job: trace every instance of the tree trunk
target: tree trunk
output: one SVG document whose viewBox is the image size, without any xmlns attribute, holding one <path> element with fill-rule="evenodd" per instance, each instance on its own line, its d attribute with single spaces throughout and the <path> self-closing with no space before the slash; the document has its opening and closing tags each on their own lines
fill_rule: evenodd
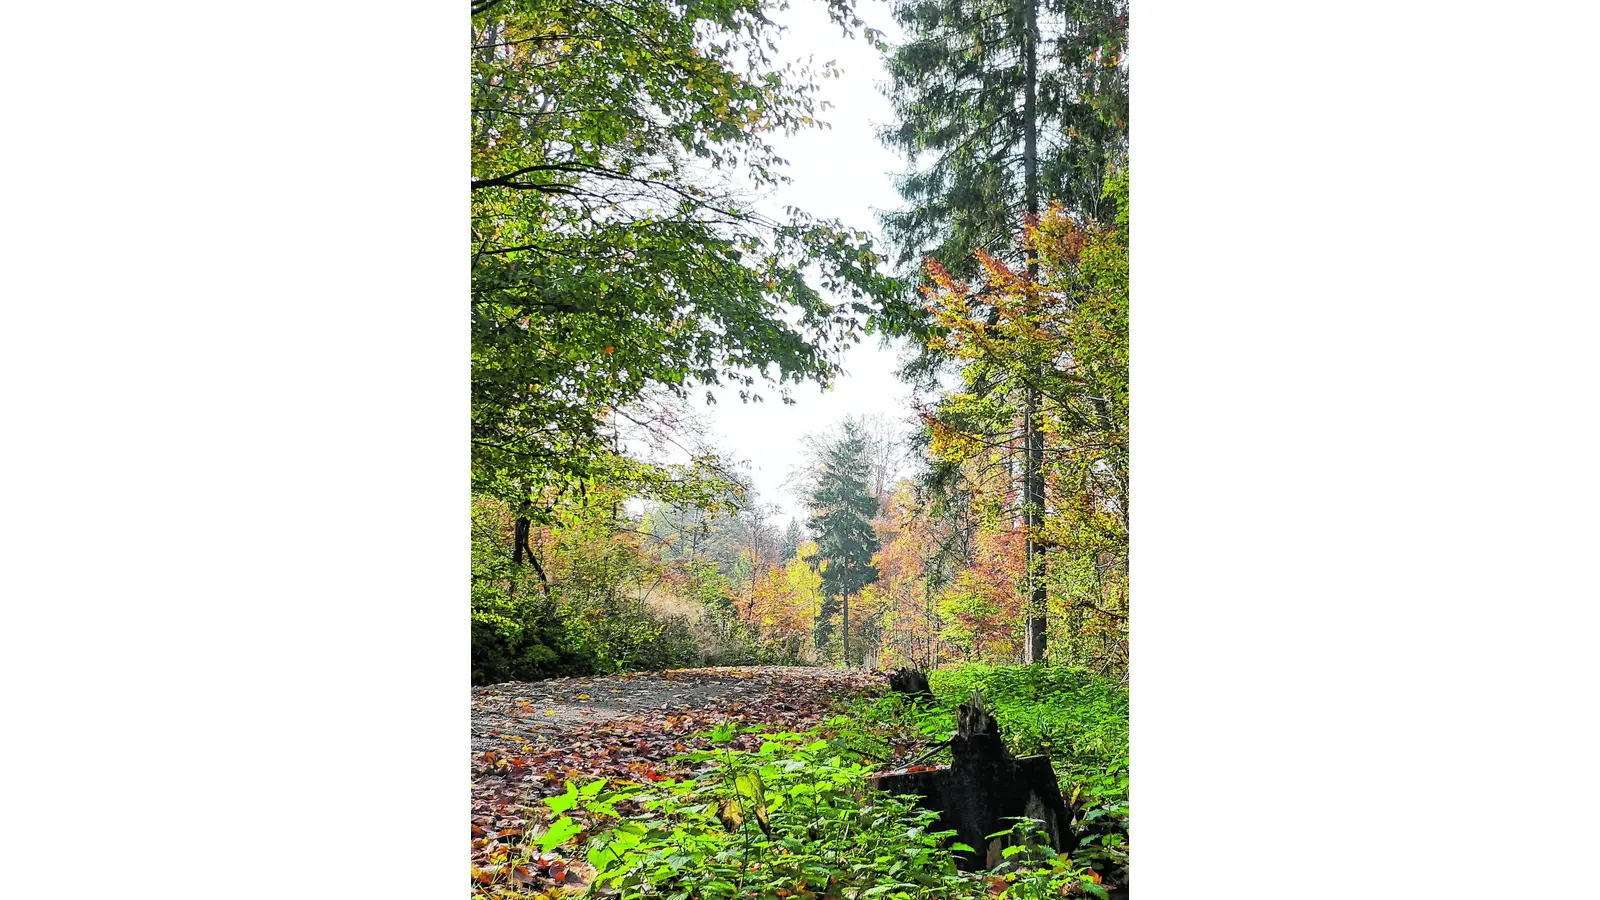
<svg viewBox="0 0 1600 900">
<path fill-rule="evenodd" d="M 1025 388 L 1023 432 L 1025 452 L 1024 477 L 1024 500 L 1026 536 L 1026 564 L 1028 589 L 1023 659 L 1028 664 L 1042 663 L 1045 659 L 1047 614 L 1044 549 L 1037 541 L 1037 531 L 1042 522 L 1044 495 L 1042 440 L 1038 420 L 1039 393 L 1031 381 Z M 1026 0 L 1026 19 L 1024 25 L 1025 86 L 1024 109 L 1024 162 L 1025 198 L 1030 225 L 1036 219 L 1039 209 L 1037 174 L 1037 87 L 1038 23 L 1037 0 Z M 1025 250 L 1029 285 L 1037 285 L 1038 261 L 1033 249 Z"/>
<path fill-rule="evenodd" d="M 514 526 L 511 587 L 511 597 L 515 600 L 515 587 L 516 571 L 523 563 L 525 558 L 532 566 L 544 589 L 549 591 L 549 581 L 538 559 L 533 553 L 530 542 L 531 520 L 524 516 L 520 516 L 515 519 Z"/>
<path fill-rule="evenodd" d="M 849 593 L 847 587 L 842 596 L 842 665 L 846 668 L 850 667 L 848 648 L 849 624 Z"/>
<path fill-rule="evenodd" d="M 514 566 L 520 566 L 524 560 L 524 553 L 528 548 L 529 533 L 531 524 L 529 519 L 525 517 L 517 517 L 514 522 L 513 551 L 512 561 Z"/>
<path fill-rule="evenodd" d="M 508 582 L 508 598 L 514 602 L 516 598 L 516 592 L 517 574 L 523 562 L 524 551 L 527 545 L 527 539 L 530 523 L 526 517 L 517 517 L 514 522 L 512 568 Z"/>
</svg>

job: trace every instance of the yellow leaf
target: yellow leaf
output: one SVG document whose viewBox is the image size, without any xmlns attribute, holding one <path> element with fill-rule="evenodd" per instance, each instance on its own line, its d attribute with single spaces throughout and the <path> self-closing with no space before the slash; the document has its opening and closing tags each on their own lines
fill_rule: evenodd
<svg viewBox="0 0 1600 900">
<path fill-rule="evenodd" d="M 731 831 L 736 830 L 743 822 L 743 812 L 739 803 L 735 800 L 730 798 L 722 802 L 718 811 L 718 816 L 724 827 Z"/>
</svg>

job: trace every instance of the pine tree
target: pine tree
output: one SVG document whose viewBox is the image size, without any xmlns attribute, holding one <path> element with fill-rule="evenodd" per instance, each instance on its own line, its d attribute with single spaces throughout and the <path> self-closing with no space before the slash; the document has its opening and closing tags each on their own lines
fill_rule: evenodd
<svg viewBox="0 0 1600 900">
<path fill-rule="evenodd" d="M 872 523 L 879 504 L 869 490 L 870 465 L 867 438 L 856 421 L 846 421 L 838 438 L 819 444 L 813 483 L 806 501 L 812 512 L 811 526 L 816 535 L 824 596 L 816 627 L 818 648 L 827 646 L 832 636 L 831 616 L 837 611 L 842 612 L 842 644 L 844 665 L 850 665 L 849 634 L 849 597 L 878 579 L 872 559 L 880 548 Z"/>
</svg>

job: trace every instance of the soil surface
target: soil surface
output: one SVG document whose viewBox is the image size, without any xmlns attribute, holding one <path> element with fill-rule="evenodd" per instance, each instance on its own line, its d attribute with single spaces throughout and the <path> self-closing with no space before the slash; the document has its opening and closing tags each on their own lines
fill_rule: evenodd
<svg viewBox="0 0 1600 900">
<path fill-rule="evenodd" d="M 884 676 L 870 671 L 772 666 L 764 667 L 723 667 L 502 683 L 473 689 L 472 731 L 474 753 L 489 749 L 507 735 L 551 737 L 563 733 L 582 734 L 595 724 L 635 715 L 663 719 L 670 714 L 720 713 L 726 718 L 742 716 L 750 720 L 776 723 L 792 716 L 809 717 L 816 704 L 884 685 Z"/>
</svg>

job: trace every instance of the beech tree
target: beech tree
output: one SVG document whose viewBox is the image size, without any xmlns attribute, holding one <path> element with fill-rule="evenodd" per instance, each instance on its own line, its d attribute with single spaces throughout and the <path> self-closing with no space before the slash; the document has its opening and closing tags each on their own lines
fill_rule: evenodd
<svg viewBox="0 0 1600 900">
<path fill-rule="evenodd" d="M 934 343 L 939 352 L 983 370 L 993 382 L 1007 387 L 1026 382 L 1040 399 L 1038 415 L 1048 440 L 1042 472 L 1047 476 L 1046 512 L 1027 534 L 1051 550 L 1058 563 L 1049 583 L 1056 588 L 1055 608 L 1072 619 L 1082 659 L 1108 669 L 1126 666 L 1127 549 L 1129 515 L 1128 414 L 1128 182 L 1125 170 L 1108 185 L 1108 196 L 1118 210 L 1115 227 L 1081 223 L 1060 205 L 1050 208 L 1026 233 L 1027 244 L 1039 261 L 1035 275 L 982 255 L 983 281 L 975 288 L 932 264 L 929 306 L 941 329 Z M 987 396 L 957 391 L 928 416 L 933 452 L 954 464 L 972 464 L 992 455 L 995 406 Z M 989 322 L 975 322 L 967 313 L 978 302 L 994 313 Z"/>
<path fill-rule="evenodd" d="M 733 186 L 769 186 L 786 180 L 766 134 L 815 126 L 815 80 L 829 70 L 773 63 L 779 28 L 768 16 L 769 0 L 487 0 L 472 7 L 472 488 L 503 498 L 536 519 L 559 497 L 598 479 L 657 496 L 692 494 L 697 467 L 668 472 L 627 458 L 615 436 L 615 422 L 653 386 L 683 396 L 710 385 L 737 384 L 742 399 L 760 400 L 770 388 L 782 400 L 794 383 L 832 379 L 840 351 L 861 333 L 863 317 L 894 292 L 866 235 L 794 210 L 779 220 L 760 214 Z M 864 30 L 847 0 L 827 0 L 834 20 L 847 29 Z"/>
</svg>

